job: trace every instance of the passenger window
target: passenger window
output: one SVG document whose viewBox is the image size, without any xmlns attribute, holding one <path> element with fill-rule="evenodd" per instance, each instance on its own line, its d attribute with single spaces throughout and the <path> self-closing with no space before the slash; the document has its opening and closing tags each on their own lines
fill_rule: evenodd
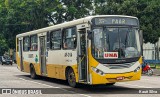
<svg viewBox="0 0 160 97">
<path fill-rule="evenodd" d="M 30 40 L 29 36 L 25 37 L 23 39 L 23 51 L 29 51 L 30 49 Z"/>
<path fill-rule="evenodd" d="M 50 44 L 50 32 L 47 32 L 47 50 L 49 50 L 51 45 Z"/>
<path fill-rule="evenodd" d="M 50 33 L 51 39 L 51 48 L 52 50 L 61 49 L 61 30 L 57 30 L 59 31 L 54 31 Z"/>
<path fill-rule="evenodd" d="M 29 50 L 33 51 L 37 51 L 38 49 L 38 43 L 37 39 L 38 41 L 37 35 L 33 35 L 32 37 L 31 35 L 31 49 Z"/>
<path fill-rule="evenodd" d="M 76 41 L 77 43 L 76 38 L 76 28 L 74 27 L 66 29 L 65 29 L 63 33 L 63 48 L 66 49 L 72 49 L 76 48 L 76 44 L 77 46 Z"/>
</svg>

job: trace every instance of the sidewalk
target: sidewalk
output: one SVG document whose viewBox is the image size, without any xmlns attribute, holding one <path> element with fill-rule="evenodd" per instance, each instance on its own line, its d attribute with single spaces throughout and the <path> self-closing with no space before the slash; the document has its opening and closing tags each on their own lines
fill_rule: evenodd
<svg viewBox="0 0 160 97">
<path fill-rule="evenodd" d="M 158 69 L 153 69 L 153 75 L 155 75 L 160 76 L 160 70 Z"/>
</svg>

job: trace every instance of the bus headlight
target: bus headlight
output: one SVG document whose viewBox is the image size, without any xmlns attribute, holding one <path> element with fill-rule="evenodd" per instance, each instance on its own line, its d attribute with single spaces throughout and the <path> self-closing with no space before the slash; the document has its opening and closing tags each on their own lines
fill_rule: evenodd
<svg viewBox="0 0 160 97">
<path fill-rule="evenodd" d="M 96 68 L 92 67 L 92 70 L 97 73 L 101 75 L 104 75 L 104 72 Z"/>
<path fill-rule="evenodd" d="M 134 71 L 134 72 L 138 72 L 139 71 L 141 67 L 139 65 Z"/>
</svg>

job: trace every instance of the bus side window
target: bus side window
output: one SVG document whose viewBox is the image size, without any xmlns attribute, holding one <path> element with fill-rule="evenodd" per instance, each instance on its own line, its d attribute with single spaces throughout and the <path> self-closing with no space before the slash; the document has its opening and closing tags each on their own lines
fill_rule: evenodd
<svg viewBox="0 0 160 97">
<path fill-rule="evenodd" d="M 47 32 L 47 50 L 49 50 L 51 46 L 50 43 L 50 32 Z"/>
<path fill-rule="evenodd" d="M 36 51 L 38 47 L 38 42 L 37 38 L 38 40 L 37 35 L 33 35 L 32 37 L 31 35 L 31 49 L 29 50 L 34 51 Z"/>
<path fill-rule="evenodd" d="M 65 49 L 68 48 L 66 41 L 65 43 L 64 41 L 63 46 Z"/>
<path fill-rule="evenodd" d="M 17 38 L 17 45 L 16 43 L 17 47 L 17 52 L 19 52 L 19 38 Z"/>
<path fill-rule="evenodd" d="M 63 36 L 63 48 L 66 49 L 75 49 L 77 45 L 76 41 L 77 43 L 76 39 L 77 41 L 76 34 L 76 29 L 77 28 L 74 27 L 70 28 L 64 29 Z"/>
<path fill-rule="evenodd" d="M 61 49 L 61 30 L 56 30 L 58 31 L 53 31 L 50 33 L 51 41 L 50 40 L 51 44 L 51 48 L 52 50 L 56 50 Z"/>
<path fill-rule="evenodd" d="M 24 37 L 23 40 L 23 51 L 29 51 L 30 49 L 30 37 L 28 36 L 26 37 Z"/>
</svg>

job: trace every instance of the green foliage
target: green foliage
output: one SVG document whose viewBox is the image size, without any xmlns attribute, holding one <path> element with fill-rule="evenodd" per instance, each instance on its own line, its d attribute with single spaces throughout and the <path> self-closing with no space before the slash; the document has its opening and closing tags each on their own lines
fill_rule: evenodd
<svg viewBox="0 0 160 97">
<path fill-rule="evenodd" d="M 33 30 L 49 26 L 49 24 L 56 24 L 75 19 L 83 17 L 87 15 L 89 15 L 90 10 L 92 9 L 91 0 L 1 0 L 0 3 L 0 20 L 1 30 L 0 34 L 4 36 L 6 40 L 7 45 L 11 48 L 15 48 L 15 38 L 17 34 Z"/>
<path fill-rule="evenodd" d="M 52 17 L 54 18 L 52 19 L 56 20 L 52 23 L 57 24 L 67 21 L 70 21 L 76 19 L 84 17 L 91 14 L 90 12 L 93 8 L 92 4 L 92 0 L 60 0 L 61 5 L 57 6 L 56 10 Z"/>
<path fill-rule="evenodd" d="M 160 22 L 160 5 L 159 0 L 93 0 L 96 2 L 95 5 L 95 14 L 102 14 L 115 15 L 119 14 L 120 15 L 124 15 L 135 16 L 139 18 L 140 22 L 140 27 L 143 31 L 144 41 L 147 42 L 155 43 L 157 42 L 159 37 L 160 37 L 160 26 L 159 28 Z"/>
<path fill-rule="evenodd" d="M 6 40 L 7 45 L 11 48 L 15 48 L 15 38 L 17 34 L 22 33 L 36 29 L 43 28 L 43 27 L 47 27 L 49 22 L 50 22 L 49 17 L 51 17 L 52 12 L 54 12 L 55 8 L 55 7 L 58 3 L 58 0 L 3 0 L 1 1 L 0 2 L 0 26 L 1 24 L 0 32 L 1 30 L 0 34 L 4 36 Z"/>
<path fill-rule="evenodd" d="M 143 16 L 142 14 L 140 20 L 141 18 L 142 28 L 144 32 L 145 43 L 146 42 L 156 43 L 157 42 L 159 37 L 160 37 L 160 26 L 159 28 L 160 22 L 160 13 L 159 15 L 160 11 L 160 2 L 159 4 L 156 0 L 152 0 L 154 1 L 151 1 L 147 3 L 149 5 L 144 9 L 143 14 Z"/>
<path fill-rule="evenodd" d="M 5 39 L 1 34 L 0 37 L 0 55 L 3 55 L 5 52 L 6 51 L 8 50 L 8 46 Z"/>
</svg>

